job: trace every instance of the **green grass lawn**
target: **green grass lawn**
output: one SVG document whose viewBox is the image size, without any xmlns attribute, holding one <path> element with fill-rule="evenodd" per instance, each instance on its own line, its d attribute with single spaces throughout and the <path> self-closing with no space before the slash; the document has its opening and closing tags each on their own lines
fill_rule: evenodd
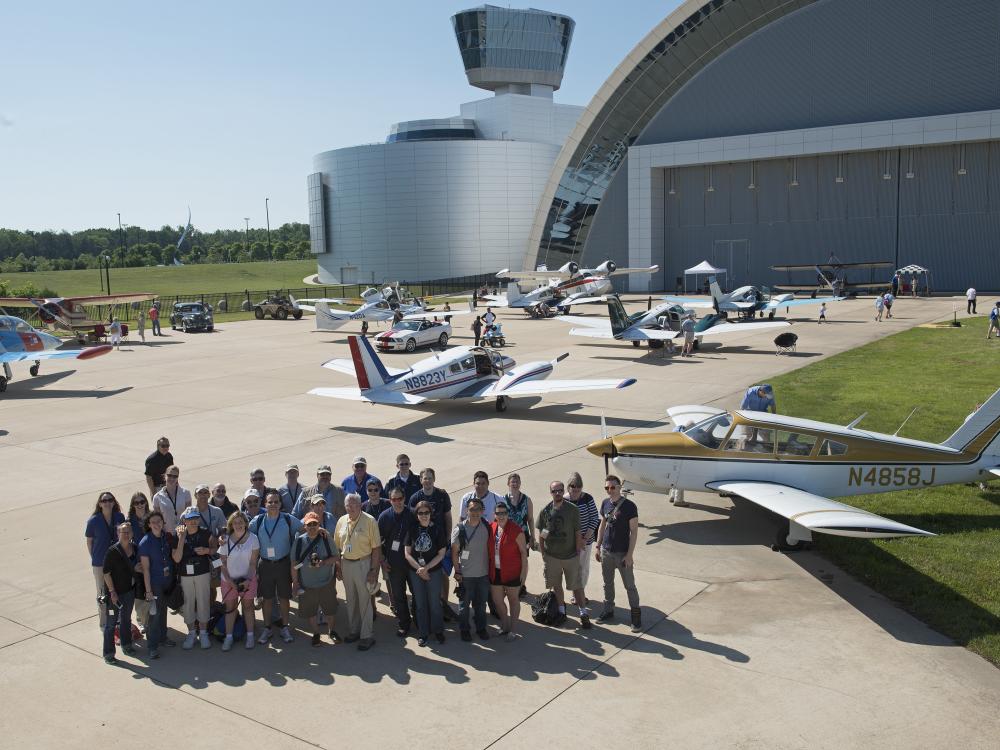
<svg viewBox="0 0 1000 750">
<path fill-rule="evenodd" d="M 816 548 L 848 572 L 895 601 L 935 629 L 1000 666 L 1000 489 L 993 487 L 984 492 L 976 486 L 951 486 L 846 498 L 845 502 L 935 533 L 938 537 L 883 540 L 862 540 L 815 534 Z M 912 329 L 770 380 L 775 387 L 780 412 L 844 425 L 867 411 L 862 427 L 893 434 L 915 405 L 921 407 L 900 432 L 901 436 L 938 442 L 948 437 L 977 405 L 987 399 L 1000 385 L 1000 340 L 985 341 L 986 319 L 980 316 L 959 329 Z"/>
<path fill-rule="evenodd" d="M 113 293 L 146 292 L 171 296 L 202 293 L 239 292 L 245 290 L 272 290 L 304 287 L 303 278 L 316 273 L 317 267 L 315 259 L 289 261 L 126 268 L 114 268 L 110 270 L 111 288 Z M 49 288 L 62 296 L 97 295 L 103 293 L 98 270 L 82 270 L 0 274 L 0 278 L 11 282 L 14 288 L 31 281 L 40 288 Z"/>
</svg>

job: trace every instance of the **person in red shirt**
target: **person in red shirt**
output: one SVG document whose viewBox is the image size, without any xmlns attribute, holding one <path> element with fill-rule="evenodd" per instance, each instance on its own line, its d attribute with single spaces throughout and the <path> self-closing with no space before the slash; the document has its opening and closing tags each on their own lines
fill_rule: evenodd
<svg viewBox="0 0 1000 750">
<path fill-rule="evenodd" d="M 162 334 L 159 318 L 159 310 L 155 304 L 150 307 L 148 315 L 150 320 L 152 335 L 157 336 Z"/>
<path fill-rule="evenodd" d="M 519 593 L 526 579 L 528 568 L 528 555 L 525 535 L 521 527 L 509 518 L 509 510 L 507 504 L 502 501 L 496 505 L 494 521 L 489 524 L 491 533 L 488 539 L 489 559 L 489 576 L 493 601 L 501 620 L 501 633 L 509 641 L 516 640 L 515 627 L 519 619 L 520 609 Z"/>
</svg>

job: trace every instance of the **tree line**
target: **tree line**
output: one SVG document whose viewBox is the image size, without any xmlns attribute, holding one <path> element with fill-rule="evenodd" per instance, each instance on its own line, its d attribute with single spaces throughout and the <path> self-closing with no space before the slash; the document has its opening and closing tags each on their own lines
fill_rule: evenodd
<svg viewBox="0 0 1000 750">
<path fill-rule="evenodd" d="M 270 253 L 268 247 L 266 229 L 205 231 L 191 230 L 178 251 L 177 243 L 183 232 L 183 227 L 162 226 L 158 231 L 129 226 L 125 231 L 114 228 L 93 228 L 75 232 L 25 231 L 0 228 L 0 272 L 6 273 L 99 268 L 101 257 L 108 257 L 113 267 L 140 267 L 172 264 L 175 258 L 185 264 L 304 259 L 311 257 L 309 246 L 309 226 L 302 223 L 287 223 L 270 230 Z"/>
</svg>

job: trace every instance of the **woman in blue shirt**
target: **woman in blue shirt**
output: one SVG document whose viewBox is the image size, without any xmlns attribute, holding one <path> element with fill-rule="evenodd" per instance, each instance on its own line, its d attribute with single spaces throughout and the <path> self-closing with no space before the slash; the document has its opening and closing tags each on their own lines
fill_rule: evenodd
<svg viewBox="0 0 1000 750">
<path fill-rule="evenodd" d="M 172 581 L 174 572 L 170 536 L 164 529 L 164 519 L 161 512 L 155 510 L 147 517 L 145 527 L 147 532 L 139 544 L 139 553 L 146 593 L 145 598 L 150 604 L 147 642 L 150 659 L 159 659 L 159 645 L 176 646 L 175 642 L 167 637 L 165 588 Z"/>
<path fill-rule="evenodd" d="M 99 600 L 103 595 L 104 589 L 103 567 L 104 559 L 108 549 L 118 540 L 117 526 L 126 520 L 115 497 L 111 492 L 102 492 L 99 496 L 93 512 L 86 525 L 85 536 L 97 592 L 97 606 L 101 631 L 103 632 L 107 613 L 106 608 Z"/>
</svg>

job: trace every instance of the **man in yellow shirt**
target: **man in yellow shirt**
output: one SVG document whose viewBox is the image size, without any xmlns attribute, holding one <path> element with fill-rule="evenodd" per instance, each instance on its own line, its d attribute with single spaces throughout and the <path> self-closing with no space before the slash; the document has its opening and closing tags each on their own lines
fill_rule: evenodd
<svg viewBox="0 0 1000 750">
<path fill-rule="evenodd" d="M 361 510 L 361 497 L 356 493 L 350 493 L 345 498 L 346 514 L 338 519 L 334 535 L 342 560 L 340 574 L 345 586 L 345 603 L 347 611 L 349 634 L 345 639 L 346 644 L 359 641 L 358 650 L 366 651 L 374 645 L 372 607 L 371 597 L 377 587 L 381 556 L 381 541 L 377 523 L 372 517 Z"/>
</svg>

